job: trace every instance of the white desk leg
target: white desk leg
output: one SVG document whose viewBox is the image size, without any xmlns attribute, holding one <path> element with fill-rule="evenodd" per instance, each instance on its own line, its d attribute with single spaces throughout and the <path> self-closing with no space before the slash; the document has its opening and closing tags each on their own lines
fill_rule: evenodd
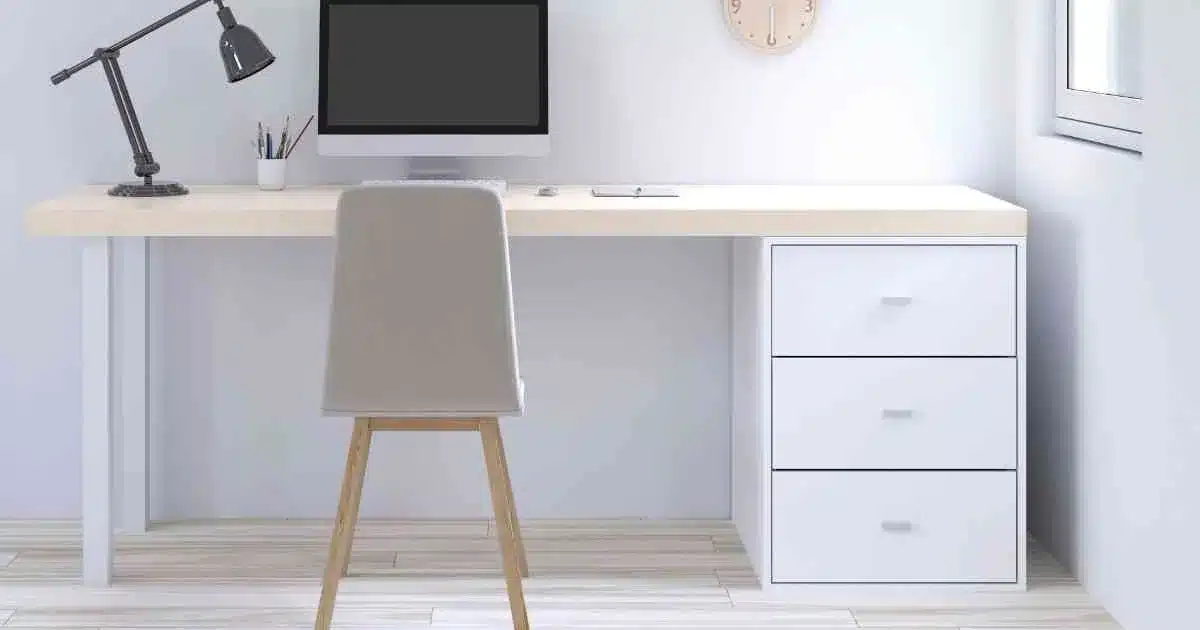
<svg viewBox="0 0 1200 630">
<path fill-rule="evenodd" d="M 113 321 L 115 369 L 118 383 L 117 450 L 119 457 L 116 477 L 119 485 L 115 504 L 118 508 L 118 529 L 126 533 L 145 533 L 148 528 L 148 476 L 149 472 L 147 382 L 147 301 L 148 239 L 141 237 L 120 238 L 115 251 Z"/>
<path fill-rule="evenodd" d="M 112 483 L 111 454 L 112 404 L 111 273 L 112 239 L 105 237 L 95 237 L 85 240 L 82 256 L 82 513 L 82 547 L 83 583 L 88 586 L 107 586 L 112 582 L 112 526 L 111 497 Z"/>
</svg>

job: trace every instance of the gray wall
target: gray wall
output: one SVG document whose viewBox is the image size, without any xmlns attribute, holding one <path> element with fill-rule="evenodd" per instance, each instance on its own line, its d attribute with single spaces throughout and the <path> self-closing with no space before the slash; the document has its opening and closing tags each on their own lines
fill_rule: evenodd
<svg viewBox="0 0 1200 630">
<path fill-rule="evenodd" d="M 554 0 L 552 6 L 553 158 L 473 163 L 477 173 L 556 183 L 625 181 L 726 182 L 958 182 L 1010 197 L 1013 185 L 1013 5 L 1007 0 L 826 0 L 814 38 L 794 55 L 756 56 L 729 37 L 717 2 L 691 0 Z M 526 513 L 541 516 L 728 516 L 728 249 L 723 242 L 611 240 L 518 242 L 514 245 L 515 282 L 531 399 L 529 419 L 508 424 L 514 481 Z M 348 426 L 316 418 L 329 244 L 316 241 L 212 241 L 155 243 L 155 407 L 160 415 L 152 444 L 154 517 L 331 515 Z M 81 183 L 127 178 L 127 150 L 100 72 L 88 72 L 55 89 L 47 84 L 50 73 L 165 12 L 171 2 L 40 0 L 13 4 L 0 23 L 0 67 L 10 92 L 0 185 L 0 284 L 6 291 L 0 322 L 0 479 L 34 479 L 36 483 L 0 483 L 0 517 L 72 517 L 79 513 L 78 253 L 74 242 L 26 238 L 20 216 L 28 203 Z M 154 149 L 169 176 L 192 183 L 251 182 L 254 174 L 249 132 L 257 118 L 309 113 L 315 105 L 317 1 L 233 0 L 230 5 L 271 44 L 280 59 L 266 74 L 235 86 L 224 85 L 215 51 L 216 19 L 199 12 L 129 49 L 122 60 Z M 381 440 L 363 509 L 372 515 L 451 516 L 487 513 L 478 445 L 452 436 L 394 436 Z M 318 160 L 311 142 L 299 150 L 291 171 L 296 182 L 345 182 L 400 173 L 397 160 Z"/>
<path fill-rule="evenodd" d="M 1200 228 L 1200 120 L 1200 81 L 1193 66 L 1200 53 L 1200 6 L 1188 0 L 1144 3 L 1143 46 L 1146 132 L 1142 157 L 1049 135 L 1053 0 L 1020 0 L 1018 18 L 1019 84 L 1017 200 L 1032 210 L 1030 313 L 1030 392 L 1031 528 L 1128 630 L 1165 630 L 1194 615 L 1195 568 L 1200 561 L 1196 532 L 1200 517 L 1200 422 L 1200 372 L 1195 358 L 1200 347 L 1200 303 L 1196 289 L 1200 255 L 1195 240 Z"/>
</svg>

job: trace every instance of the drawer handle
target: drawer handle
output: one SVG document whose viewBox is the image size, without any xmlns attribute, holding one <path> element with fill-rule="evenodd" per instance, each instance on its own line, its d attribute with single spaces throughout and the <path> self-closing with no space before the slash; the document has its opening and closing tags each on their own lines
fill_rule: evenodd
<svg viewBox="0 0 1200 630">
<path fill-rule="evenodd" d="M 913 410 L 909 409 L 885 409 L 882 413 L 883 417 L 889 419 L 909 419 L 913 418 L 915 414 Z"/>
<path fill-rule="evenodd" d="M 897 306 L 899 307 L 908 306 L 913 302 L 913 298 L 910 296 L 885 296 L 881 298 L 881 303 L 885 306 Z"/>
<path fill-rule="evenodd" d="M 884 521 L 881 525 L 883 531 L 890 533 L 910 533 L 914 528 L 913 524 L 908 521 Z"/>
</svg>

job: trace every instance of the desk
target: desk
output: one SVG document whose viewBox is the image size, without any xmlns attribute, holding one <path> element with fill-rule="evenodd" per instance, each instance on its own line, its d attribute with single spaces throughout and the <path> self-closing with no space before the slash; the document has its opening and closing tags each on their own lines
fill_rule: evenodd
<svg viewBox="0 0 1200 630">
<path fill-rule="evenodd" d="M 763 585 L 799 583 L 909 583 L 1025 585 L 1025 211 L 1016 205 L 958 186 L 683 186 L 677 198 L 593 198 L 586 187 L 562 187 L 556 197 L 538 197 L 535 188 L 517 186 L 503 197 L 513 236 L 691 236 L 734 238 L 733 519 Z M 135 533 L 148 527 L 147 404 L 147 237 L 331 237 L 340 187 L 310 187 L 267 193 L 251 187 L 194 187 L 186 197 L 147 200 L 110 198 L 103 187 L 88 187 L 37 204 L 26 213 L 26 229 L 33 235 L 82 237 L 83 581 L 90 586 L 111 583 L 114 525 Z M 879 563 L 861 554 L 881 526 L 883 535 L 898 539 L 917 526 L 931 531 L 917 543 L 894 547 Z M 873 523 L 873 533 L 837 525 L 840 497 L 853 496 L 856 513 L 839 516 Z M 121 461 L 113 462 L 115 426 L 120 426 Z M 969 528 L 974 534 L 970 544 L 954 537 Z M 850 421 L 875 414 L 883 418 L 858 425 Z M 825 522 L 802 515 L 829 512 Z"/>
</svg>

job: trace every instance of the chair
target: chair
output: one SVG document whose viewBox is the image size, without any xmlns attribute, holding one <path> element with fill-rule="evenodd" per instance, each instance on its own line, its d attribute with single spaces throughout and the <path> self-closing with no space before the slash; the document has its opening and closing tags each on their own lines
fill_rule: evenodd
<svg viewBox="0 0 1200 630">
<path fill-rule="evenodd" d="M 329 629 L 340 579 L 347 571 L 372 436 L 378 431 L 478 431 L 481 435 L 513 623 L 517 630 L 529 629 L 522 580 L 529 575 L 497 418 L 522 415 L 524 405 L 523 384 L 519 377 L 505 216 L 497 193 L 480 187 L 449 185 L 353 188 L 344 192 L 338 204 L 333 289 L 323 408 L 326 415 L 355 418 L 344 477 L 315 626 L 317 630 Z"/>
</svg>

